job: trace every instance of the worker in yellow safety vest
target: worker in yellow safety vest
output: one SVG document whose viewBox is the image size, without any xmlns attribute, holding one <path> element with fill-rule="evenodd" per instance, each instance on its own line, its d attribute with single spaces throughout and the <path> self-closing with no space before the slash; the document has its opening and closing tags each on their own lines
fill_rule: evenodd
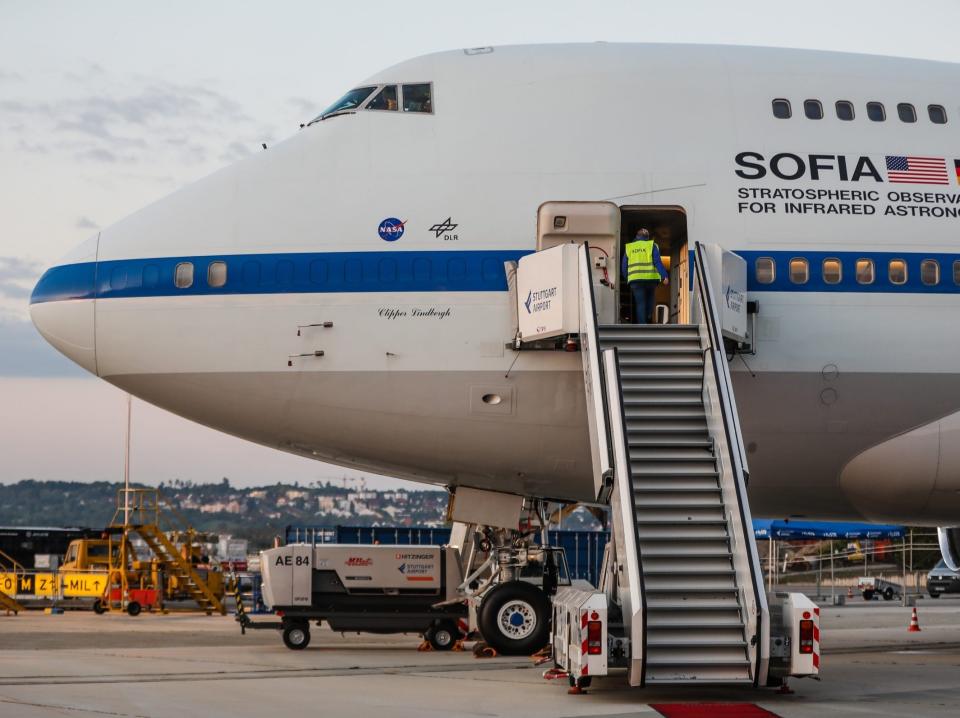
<svg viewBox="0 0 960 718">
<path fill-rule="evenodd" d="M 669 276 L 662 262 L 658 246 L 650 237 L 647 229 L 639 229 L 633 242 L 626 243 L 621 270 L 622 275 L 626 280 L 633 296 L 635 309 L 634 322 L 639 324 L 651 322 L 655 299 L 655 290 L 660 283 L 669 284 Z"/>
</svg>

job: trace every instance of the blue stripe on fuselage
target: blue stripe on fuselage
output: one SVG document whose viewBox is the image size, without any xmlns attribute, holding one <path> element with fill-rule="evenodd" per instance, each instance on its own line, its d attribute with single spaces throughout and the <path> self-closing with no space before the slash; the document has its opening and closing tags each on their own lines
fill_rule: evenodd
<svg viewBox="0 0 960 718">
<path fill-rule="evenodd" d="M 393 292 L 506 292 L 507 286 L 503 263 L 530 254 L 532 250 L 438 250 L 426 251 L 291 253 L 174 257 L 115 260 L 64 265 L 51 268 L 41 278 L 31 295 L 31 304 L 71 299 L 248 294 Z M 757 292 L 960 293 L 960 285 L 954 282 L 953 262 L 960 261 L 960 254 L 888 252 L 761 251 L 737 250 L 747 260 L 749 292 Z M 756 275 L 756 259 L 769 256 L 777 264 L 774 283 L 759 285 Z M 810 280 L 803 285 L 789 281 L 789 261 L 794 258 L 808 259 Z M 874 260 L 876 279 L 872 284 L 858 284 L 855 274 L 855 262 L 863 257 Z M 227 263 L 227 281 L 224 287 L 211 287 L 206 280 L 209 263 L 219 261 Z M 822 262 L 828 258 L 840 259 L 843 269 L 841 281 L 832 285 L 823 281 Z M 938 285 L 923 284 L 919 265 L 926 259 L 938 260 L 941 274 Z M 889 260 L 902 258 L 907 264 L 907 283 L 898 285 L 889 281 L 887 270 Z M 176 289 L 174 281 L 176 266 L 188 262 L 193 264 L 193 286 Z"/>
<path fill-rule="evenodd" d="M 132 297 L 296 293 L 414 292 L 460 291 L 467 292 L 488 292 L 507 291 L 504 261 L 516 261 L 531 250 L 493 250 L 489 251 L 430 251 L 297 253 L 173 257 L 114 260 L 52 268 L 40 279 L 30 303 L 81 298 L 127 298 Z M 227 283 L 221 287 L 211 287 L 207 280 L 209 264 L 220 261 L 227 264 Z M 187 288 L 175 288 L 174 277 L 177 266 L 183 263 L 193 264 L 193 284 Z"/>
</svg>

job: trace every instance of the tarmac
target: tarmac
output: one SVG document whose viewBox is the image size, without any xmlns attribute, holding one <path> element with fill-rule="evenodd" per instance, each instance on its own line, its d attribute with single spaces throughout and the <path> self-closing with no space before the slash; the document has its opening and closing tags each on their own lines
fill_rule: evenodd
<svg viewBox="0 0 960 718">
<path fill-rule="evenodd" d="M 417 716 L 511 716 L 563 718 L 577 716 L 661 716 L 650 704 L 750 703 L 783 718 L 850 716 L 957 716 L 956 698 L 960 681 L 960 596 L 919 601 L 920 633 L 907 633 L 911 610 L 896 603 L 855 601 L 844 607 L 822 608 L 822 681 L 792 680 L 793 695 L 781 695 L 774 691 L 700 687 L 683 689 L 630 689 L 620 677 L 596 679 L 586 695 L 567 695 L 567 681 L 546 681 L 541 675 L 550 664 L 537 667 L 527 658 L 476 659 L 471 652 L 418 652 L 419 636 L 342 635 L 314 627 L 310 647 L 301 651 L 287 650 L 274 630 L 249 631 L 244 637 L 232 617 L 185 614 L 125 616 L 76 611 L 54 616 L 31 611 L 15 616 L 0 616 L 0 716 L 6 718 L 89 717 L 188 718 L 192 716 L 242 718 L 285 718 L 289 716 Z M 719 715 L 719 708 L 705 705 L 685 717 Z M 747 715 L 747 709 L 728 706 L 726 715 Z"/>
</svg>

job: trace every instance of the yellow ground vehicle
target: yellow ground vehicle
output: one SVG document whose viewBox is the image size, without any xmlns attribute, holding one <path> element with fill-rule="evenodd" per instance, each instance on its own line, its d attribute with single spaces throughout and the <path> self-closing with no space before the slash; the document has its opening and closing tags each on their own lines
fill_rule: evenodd
<svg viewBox="0 0 960 718">
<path fill-rule="evenodd" d="M 163 601 L 190 600 L 208 614 L 214 612 L 225 613 L 223 576 L 218 567 L 205 565 L 197 533 L 190 528 L 168 535 L 159 526 L 161 500 L 157 489 L 119 489 L 117 500 L 117 512 L 111 525 L 105 529 L 102 539 L 76 539 L 69 545 L 60 576 L 85 577 L 100 589 L 93 609 L 99 613 L 111 610 L 123 610 L 135 616 L 144 608 L 162 607 Z M 134 545 L 136 537 L 149 549 L 139 555 Z M 122 514 L 123 522 L 116 521 Z"/>
</svg>

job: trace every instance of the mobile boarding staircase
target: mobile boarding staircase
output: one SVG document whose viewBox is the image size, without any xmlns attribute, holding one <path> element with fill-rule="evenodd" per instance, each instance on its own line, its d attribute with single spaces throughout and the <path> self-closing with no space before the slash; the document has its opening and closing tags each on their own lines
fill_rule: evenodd
<svg viewBox="0 0 960 718">
<path fill-rule="evenodd" d="M 595 477 L 599 497 L 610 502 L 612 527 L 600 590 L 593 595 L 563 588 L 554 599 L 554 653 L 557 664 L 582 684 L 611 667 L 626 665 L 630 685 L 703 683 L 766 686 L 770 664 L 771 621 L 746 492 L 748 470 L 735 402 L 705 250 L 698 244 L 695 250 L 692 324 L 597 325 L 588 247 L 579 248 L 580 338 Z M 790 639 L 776 636 L 774 654 L 789 652 Z M 779 675 L 799 675 L 796 665 L 786 674 L 777 660 Z M 779 625 L 785 614 L 779 601 L 775 608 Z M 813 607 L 803 596 L 790 595 L 803 606 Z M 588 624 L 595 626 L 594 636 L 587 635 Z"/>
</svg>

